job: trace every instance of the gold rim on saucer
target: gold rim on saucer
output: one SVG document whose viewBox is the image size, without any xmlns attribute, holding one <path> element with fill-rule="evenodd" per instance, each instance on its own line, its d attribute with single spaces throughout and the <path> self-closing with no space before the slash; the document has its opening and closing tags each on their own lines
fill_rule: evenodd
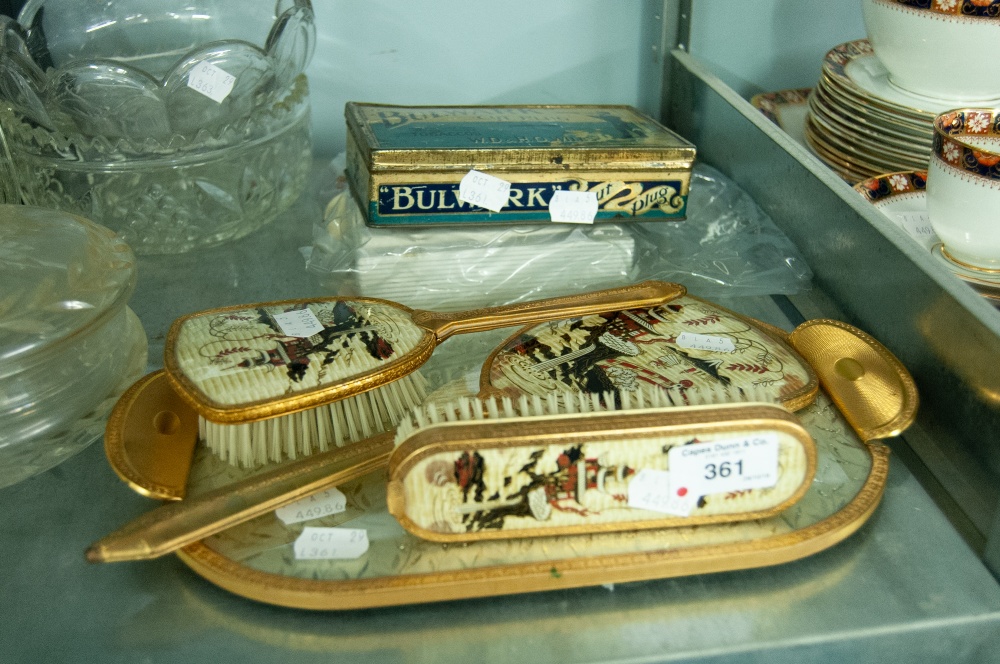
<svg viewBox="0 0 1000 664">
<path fill-rule="evenodd" d="M 943 252 L 943 244 L 937 244 L 932 249 L 932 255 L 961 280 L 971 285 L 981 294 L 985 291 L 1000 295 L 1000 274 L 993 276 L 988 273 L 971 270 L 949 259 Z"/>
<path fill-rule="evenodd" d="M 843 89 L 862 98 L 882 105 L 916 120 L 925 119 L 930 123 L 936 115 L 962 103 L 928 97 L 908 91 L 891 84 L 888 79 L 888 73 L 879 61 L 867 39 L 860 39 L 838 45 L 829 51 L 823 62 L 823 71 Z"/>
<path fill-rule="evenodd" d="M 956 258 L 947 251 L 946 247 L 942 244 L 940 247 L 941 254 L 949 261 L 965 269 L 978 273 L 994 275 L 1000 275 L 1000 269 L 991 269 L 973 265 L 960 260 Z"/>
<path fill-rule="evenodd" d="M 816 114 L 835 124 L 845 132 L 854 134 L 890 145 L 911 155 L 929 153 L 932 146 L 931 135 L 918 137 L 900 131 L 888 124 L 867 117 L 848 107 L 843 107 L 830 100 L 828 94 L 818 87 L 809 100 L 810 109 Z"/>
<path fill-rule="evenodd" d="M 930 128 L 930 122 L 926 117 L 914 118 L 901 113 L 897 110 L 864 97 L 859 94 L 846 90 L 831 77 L 824 73 L 818 81 L 817 88 L 822 89 L 831 100 L 835 102 L 837 106 L 849 108 L 881 124 L 891 126 L 907 133 L 929 139 L 932 135 Z"/>
</svg>

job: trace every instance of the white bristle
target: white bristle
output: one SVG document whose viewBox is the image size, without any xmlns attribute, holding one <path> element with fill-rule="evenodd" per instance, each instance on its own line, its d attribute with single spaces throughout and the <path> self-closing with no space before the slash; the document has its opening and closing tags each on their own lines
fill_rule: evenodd
<svg viewBox="0 0 1000 664">
<path fill-rule="evenodd" d="M 283 442 L 282 449 L 284 457 L 290 459 L 294 459 L 298 457 L 296 450 L 295 441 L 299 435 L 300 423 L 298 413 L 287 416 L 284 422 L 287 426 L 287 434 L 282 438 Z"/>
<path fill-rule="evenodd" d="M 468 420 L 472 419 L 472 412 L 469 401 L 468 397 L 462 397 L 459 401 L 459 410 L 461 417 L 461 419 Z"/>
<path fill-rule="evenodd" d="M 534 394 L 530 397 L 531 405 L 531 415 L 542 415 L 542 399 L 540 395 Z"/>
<path fill-rule="evenodd" d="M 648 385 L 639 385 L 635 390 L 627 391 L 593 393 L 567 389 L 561 392 L 548 392 L 544 396 L 520 393 L 516 398 L 505 395 L 480 399 L 472 397 L 459 397 L 453 401 L 429 404 L 412 409 L 397 427 L 396 441 L 398 445 L 421 429 L 440 423 L 498 419 L 639 410 L 649 408 L 662 408 L 750 402 L 779 402 L 778 398 L 769 394 L 765 387 L 755 386 L 737 391 L 723 385 L 713 385 L 700 388 L 686 388 L 675 386 L 664 388 Z"/>
<path fill-rule="evenodd" d="M 469 399 L 468 403 L 471 414 L 472 419 L 483 419 L 482 401 L 478 399 Z"/>
<path fill-rule="evenodd" d="M 266 420 L 241 424 L 220 424 L 199 418 L 199 436 L 218 458 L 233 465 L 244 467 L 257 467 L 268 463 L 305 456 L 364 439 L 378 433 L 392 429 L 405 415 L 422 403 L 426 395 L 426 381 L 418 372 L 385 386 L 329 404 L 300 412 Z"/>
<path fill-rule="evenodd" d="M 510 417 L 514 416 L 514 409 L 513 402 L 508 396 L 504 396 L 502 399 L 503 412 L 505 417 Z"/>
</svg>

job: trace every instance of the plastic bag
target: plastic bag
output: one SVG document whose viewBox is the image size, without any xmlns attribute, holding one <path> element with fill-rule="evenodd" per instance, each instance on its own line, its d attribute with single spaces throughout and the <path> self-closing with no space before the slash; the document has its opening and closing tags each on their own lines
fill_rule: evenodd
<svg viewBox="0 0 1000 664">
<path fill-rule="evenodd" d="M 519 226 L 429 227 L 410 229 L 368 227 L 343 178 L 343 155 L 330 165 L 334 176 L 323 226 L 317 227 L 307 266 L 332 293 L 387 298 L 413 307 L 441 310 L 475 308 L 607 288 L 647 279 L 682 282 L 692 293 L 710 298 L 745 295 L 792 294 L 807 289 L 812 275 L 798 251 L 748 195 L 718 171 L 696 164 L 692 177 L 687 219 L 679 222 L 638 222 L 582 224 L 536 224 Z"/>
<path fill-rule="evenodd" d="M 813 274 L 799 251 L 754 200 L 727 177 L 710 167 L 698 163 L 694 168 L 688 203 L 688 219 L 675 223 L 636 223 L 633 232 L 642 245 L 657 247 L 654 254 L 640 257 L 639 278 L 682 282 L 691 293 L 708 298 L 798 293 L 809 289 Z"/>
</svg>

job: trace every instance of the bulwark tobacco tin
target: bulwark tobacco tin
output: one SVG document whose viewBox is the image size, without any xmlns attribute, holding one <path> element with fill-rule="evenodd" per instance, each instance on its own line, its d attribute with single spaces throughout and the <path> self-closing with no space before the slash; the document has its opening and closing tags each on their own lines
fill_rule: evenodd
<svg viewBox="0 0 1000 664">
<path fill-rule="evenodd" d="M 347 174 L 353 191 L 371 226 L 425 225 L 549 221 L 548 205 L 553 192 L 561 189 L 596 192 L 598 202 L 597 221 L 644 220 L 648 221 L 683 220 L 696 147 L 650 118 L 629 106 L 552 105 L 538 106 L 394 106 L 349 102 L 345 109 L 347 125 Z M 497 213 L 459 199 L 459 182 L 473 168 L 512 183 L 507 204 Z"/>
</svg>

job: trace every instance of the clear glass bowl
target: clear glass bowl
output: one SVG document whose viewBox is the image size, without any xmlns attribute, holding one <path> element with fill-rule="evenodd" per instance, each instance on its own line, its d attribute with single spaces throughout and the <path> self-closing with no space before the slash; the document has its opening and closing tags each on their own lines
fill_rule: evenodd
<svg viewBox="0 0 1000 664">
<path fill-rule="evenodd" d="M 136 272 L 134 252 L 112 232 L 85 219 L 57 211 L 23 206 L 0 205 L 0 278 L 6 293 L 0 303 L 0 487 L 10 485 L 50 468 L 94 442 L 102 433 L 104 420 L 117 397 L 145 371 L 147 342 L 141 325 L 126 304 L 135 287 Z"/>
<path fill-rule="evenodd" d="M 175 253 L 239 237 L 276 218 L 304 189 L 311 158 L 308 88 L 304 73 L 316 40 L 309 0 L 280 0 L 275 4 L 199 0 L 183 3 L 158 0 L 108 0 L 96 4 L 72 0 L 29 0 L 15 21 L 0 16 L 0 156 L 5 160 L 3 199 L 74 212 L 115 230 L 139 253 Z"/>
</svg>

